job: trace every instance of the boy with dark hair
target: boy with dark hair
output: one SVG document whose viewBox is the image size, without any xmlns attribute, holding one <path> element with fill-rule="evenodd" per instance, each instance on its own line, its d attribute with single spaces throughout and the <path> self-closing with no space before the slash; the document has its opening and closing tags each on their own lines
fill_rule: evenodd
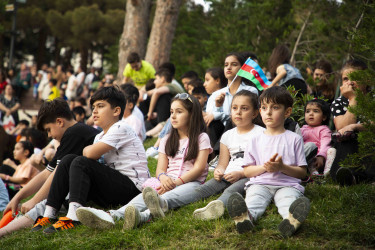
<svg viewBox="0 0 375 250">
<path fill-rule="evenodd" d="M 102 132 L 95 137 L 95 143 L 84 148 L 82 156 L 71 154 L 64 157 L 61 161 L 52 182 L 43 217 L 38 219 L 32 230 L 37 231 L 50 222 L 57 219 L 57 214 L 69 192 L 69 209 L 66 217 L 62 217 L 54 224 L 43 231 L 48 234 L 75 227 L 79 222 L 76 214 L 76 210 L 90 200 L 101 206 L 106 207 L 126 204 L 142 190 L 142 184 L 149 176 L 145 152 L 142 144 L 132 129 L 121 120 L 124 112 L 125 100 L 123 93 L 116 87 L 103 87 L 91 97 L 90 102 L 93 109 L 93 115 L 94 124 L 102 128 Z"/>
<path fill-rule="evenodd" d="M 131 81 L 133 82 L 136 87 L 140 88 L 144 86 L 147 82 L 150 79 L 154 77 L 155 71 L 154 67 L 149 63 L 143 60 L 141 60 L 140 56 L 135 52 L 131 53 L 130 53 L 127 59 L 128 64 L 126 66 L 123 72 L 123 74 L 124 78 L 122 83 L 127 83 Z"/>
<path fill-rule="evenodd" d="M 74 107 L 72 111 L 75 117 L 75 120 L 80 123 L 84 123 L 85 121 L 86 114 L 85 109 L 81 106 L 76 106 L 78 107 Z"/>
<path fill-rule="evenodd" d="M 201 79 L 197 78 L 198 79 L 194 79 L 190 81 L 189 82 L 187 85 L 187 91 L 191 96 L 192 94 L 193 89 L 197 87 L 201 87 L 202 86 L 203 88 L 203 83 L 204 83 Z"/>
<path fill-rule="evenodd" d="M 186 91 L 188 90 L 188 83 L 192 80 L 199 78 L 198 74 L 194 71 L 188 71 L 184 73 L 181 77 L 181 81 Z"/>
<path fill-rule="evenodd" d="M 146 135 L 153 136 L 159 133 L 163 127 L 165 121 L 169 118 L 170 114 L 170 106 L 172 97 L 179 93 L 182 93 L 183 90 L 176 85 L 171 83 L 172 79 L 172 73 L 167 69 L 163 68 L 155 73 L 155 89 L 153 89 L 148 112 L 147 117 L 147 121 L 152 121 L 154 126 L 156 120 L 156 126 L 152 129 L 146 133 Z M 156 113 L 153 113 L 155 109 Z"/>
<path fill-rule="evenodd" d="M 192 95 L 198 100 L 202 108 L 202 111 L 205 112 L 206 105 L 208 97 L 205 87 L 201 86 L 197 87 L 195 87 L 192 91 Z"/>
<path fill-rule="evenodd" d="M 37 126 L 39 130 L 45 130 L 48 135 L 60 143 L 54 156 L 45 169 L 32 179 L 25 187 L 21 189 L 9 203 L 4 212 L 4 213 L 11 209 L 14 215 L 17 210 L 20 201 L 34 194 L 36 194 L 21 206 L 21 212 L 26 215 L 19 218 L 0 230 L 0 236 L 7 234 L 19 229 L 31 226 L 39 215 L 43 214 L 45 207 L 45 200 L 49 192 L 52 180 L 56 174 L 55 170 L 64 156 L 71 154 L 82 155 L 82 152 L 85 147 L 92 144 L 94 138 L 99 131 L 93 128 L 75 121 L 72 113 L 66 101 L 60 98 L 54 99 L 56 100 L 44 102 L 39 110 L 38 117 Z"/>
<path fill-rule="evenodd" d="M 130 84 L 122 84 L 120 87 L 125 96 L 126 101 L 125 112 L 124 110 L 123 120 L 130 126 L 131 126 L 136 133 L 142 142 L 146 139 L 146 131 L 144 121 L 144 117 L 142 113 L 136 105 L 139 97 L 139 92 L 138 90 L 134 85 Z"/>
<path fill-rule="evenodd" d="M 265 90 L 260 97 L 260 102 L 261 106 L 260 111 L 262 119 L 267 128 L 264 132 L 254 136 L 250 140 L 245 151 L 244 162 L 244 172 L 246 177 L 250 178 L 245 187 L 246 191 L 246 196 L 245 200 L 239 193 L 234 193 L 229 197 L 227 206 L 229 214 L 235 222 L 238 233 L 244 233 L 253 229 L 253 224 L 264 212 L 272 200 L 278 208 L 278 212 L 282 216 L 283 220 L 278 227 L 279 231 L 284 237 L 288 237 L 294 234 L 308 215 L 310 207 L 310 201 L 303 195 L 304 187 L 300 185 L 301 179 L 306 176 L 306 167 L 307 165 L 304 152 L 304 145 L 302 137 L 284 128 L 284 121 L 292 112 L 293 98 L 285 88 L 279 86 L 275 86 Z"/>
<path fill-rule="evenodd" d="M 53 100 L 59 97 L 60 97 L 60 92 L 56 85 L 57 85 L 57 80 L 55 79 L 50 79 L 48 85 L 49 83 L 50 90 L 49 97 L 48 95 L 48 100 Z"/>
</svg>

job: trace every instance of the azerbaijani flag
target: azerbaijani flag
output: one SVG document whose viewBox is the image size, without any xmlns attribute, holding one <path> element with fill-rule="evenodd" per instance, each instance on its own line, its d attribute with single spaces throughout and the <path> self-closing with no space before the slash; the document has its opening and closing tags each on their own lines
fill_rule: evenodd
<svg viewBox="0 0 375 250">
<path fill-rule="evenodd" d="M 251 59 L 249 57 L 238 72 L 237 75 L 245 78 L 253 82 L 260 91 L 261 91 L 267 88 L 271 83 L 266 77 L 263 71 L 259 65 L 254 61 Z"/>
</svg>

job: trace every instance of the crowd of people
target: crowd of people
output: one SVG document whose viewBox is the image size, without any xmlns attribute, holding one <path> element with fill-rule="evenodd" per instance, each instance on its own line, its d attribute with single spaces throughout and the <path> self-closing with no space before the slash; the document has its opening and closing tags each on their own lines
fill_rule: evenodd
<svg viewBox="0 0 375 250">
<path fill-rule="evenodd" d="M 264 213 L 273 200 L 282 218 L 278 228 L 283 237 L 291 237 L 307 217 L 310 209 L 310 201 L 304 194 L 304 185 L 318 178 L 330 177 L 341 185 L 353 185 L 360 182 L 374 181 L 375 173 L 372 163 L 357 169 L 341 167 L 339 162 L 358 150 L 357 134 L 365 128 L 348 107 L 356 106 L 356 89 L 368 94 L 370 89 L 349 79 L 350 72 L 367 69 L 366 64 L 358 60 L 348 60 L 336 76 L 341 76 L 341 85 L 331 79 L 335 74 L 330 63 L 324 60 L 318 61 L 311 73 L 315 84 L 308 84 L 298 69 L 289 64 L 290 52 L 283 43 L 274 49 L 268 63 L 271 86 L 260 92 L 252 81 L 236 75 L 248 57 L 259 63 L 255 54 L 250 52 L 230 53 L 225 57 L 224 66 L 207 69 L 203 81 L 195 71 L 189 71 L 180 76 L 181 84 L 175 79 L 175 65 L 167 61 L 156 70 L 136 53 L 131 53 L 123 73 L 125 79 L 120 83 L 107 73 L 101 80 L 97 70 L 92 68 L 87 75 L 80 67 L 75 74 L 71 69 L 64 70 L 60 65 L 55 68 L 44 65 L 38 72 L 34 66 L 30 70 L 22 63 L 19 75 L 13 78 L 0 71 L 0 108 L 3 125 L 0 130 L 0 161 L 0 209 L 17 217 L 0 229 L 0 237 L 28 226 L 33 232 L 42 230 L 47 234 L 71 229 L 81 224 L 95 228 L 110 229 L 120 219 L 124 219 L 124 230 L 130 230 L 154 219 L 166 216 L 167 211 L 222 193 L 217 199 L 194 211 L 193 216 L 200 221 L 221 218 L 226 208 L 240 234 L 253 230 L 254 224 Z M 38 115 L 31 117 L 31 123 L 18 119 L 19 99 L 28 88 L 34 88 L 34 97 L 43 100 Z M 298 96 L 309 94 L 316 97 L 305 104 L 305 122 L 301 128 L 291 117 L 294 100 L 288 89 L 292 85 Z M 147 157 L 156 157 L 158 162 L 155 176 L 151 177 L 147 164 Z M 142 142 L 151 137 L 158 137 L 154 145 L 145 151 Z M 103 209 L 119 207 L 106 211 L 86 206 L 90 200 Z M 209 169 L 213 171 L 213 178 L 206 181 Z M 14 126 L 9 129 L 10 116 Z M 20 203 L 30 196 L 28 202 Z M 333 128 L 328 126 L 333 120 Z"/>
</svg>

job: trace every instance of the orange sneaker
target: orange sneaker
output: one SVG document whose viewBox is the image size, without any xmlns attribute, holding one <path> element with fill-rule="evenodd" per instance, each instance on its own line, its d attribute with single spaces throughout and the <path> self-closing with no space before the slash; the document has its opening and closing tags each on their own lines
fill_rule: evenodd
<svg viewBox="0 0 375 250">
<path fill-rule="evenodd" d="M 81 224 L 79 221 L 74 221 L 67 217 L 60 217 L 58 221 L 54 224 L 43 231 L 44 233 L 49 234 L 56 233 L 54 232 L 70 229 L 72 229 Z"/>
<path fill-rule="evenodd" d="M 52 224 L 56 222 L 58 220 L 56 219 L 52 219 L 47 217 L 39 216 L 36 220 L 33 227 L 32 227 L 31 231 L 34 232 L 41 230 L 44 227 Z"/>
</svg>

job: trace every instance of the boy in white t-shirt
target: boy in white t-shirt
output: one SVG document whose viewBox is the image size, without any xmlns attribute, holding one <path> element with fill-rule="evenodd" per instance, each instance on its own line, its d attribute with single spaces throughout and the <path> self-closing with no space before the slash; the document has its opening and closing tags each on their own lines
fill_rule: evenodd
<svg viewBox="0 0 375 250">
<path fill-rule="evenodd" d="M 245 151 L 244 162 L 244 170 L 245 176 L 251 179 L 246 183 L 246 196 L 245 200 L 239 193 L 234 193 L 229 197 L 227 207 L 229 214 L 234 220 L 236 224 L 236 228 L 239 233 L 244 233 L 249 231 L 253 228 L 253 224 L 265 211 L 270 202 L 273 200 L 278 208 L 279 214 L 283 217 L 283 221 L 279 224 L 278 228 L 281 234 L 285 237 L 291 236 L 299 227 L 306 218 L 310 208 L 310 203 L 308 199 L 303 196 L 304 188 L 300 185 L 301 179 L 306 176 L 306 167 L 307 165 L 304 153 L 304 146 L 302 137 L 284 128 L 284 120 L 289 117 L 292 111 L 293 99 L 287 90 L 282 87 L 277 86 L 265 90 L 260 97 L 260 111 L 263 122 L 266 126 L 266 130 L 262 133 L 251 138 Z"/>
<path fill-rule="evenodd" d="M 50 227 L 45 229 L 44 233 L 48 234 L 66 229 L 73 228 L 77 225 L 80 224 L 76 215 L 76 209 L 87 204 L 85 203 L 90 200 L 103 207 L 122 205 L 126 204 L 141 192 L 143 182 L 150 176 L 149 174 L 145 152 L 142 144 L 133 130 L 121 120 L 124 111 L 125 101 L 123 93 L 116 87 L 104 87 L 96 92 L 91 98 L 90 103 L 93 109 L 93 115 L 94 124 L 102 128 L 104 130 L 96 136 L 93 144 L 83 149 L 83 156 L 69 155 L 65 156 L 61 161 L 51 185 L 50 191 L 48 195 L 44 217 L 55 218 L 67 194 L 69 193 L 69 209 L 66 217 L 60 217 L 58 221 Z"/>
<path fill-rule="evenodd" d="M 124 114 L 122 119 L 131 127 L 132 127 L 135 132 L 142 142 L 146 139 L 146 133 L 143 115 L 142 113 L 136 106 L 139 96 L 139 92 L 137 88 L 133 85 L 129 83 L 127 84 L 122 84 L 120 87 L 125 96 L 126 104 Z"/>
</svg>

